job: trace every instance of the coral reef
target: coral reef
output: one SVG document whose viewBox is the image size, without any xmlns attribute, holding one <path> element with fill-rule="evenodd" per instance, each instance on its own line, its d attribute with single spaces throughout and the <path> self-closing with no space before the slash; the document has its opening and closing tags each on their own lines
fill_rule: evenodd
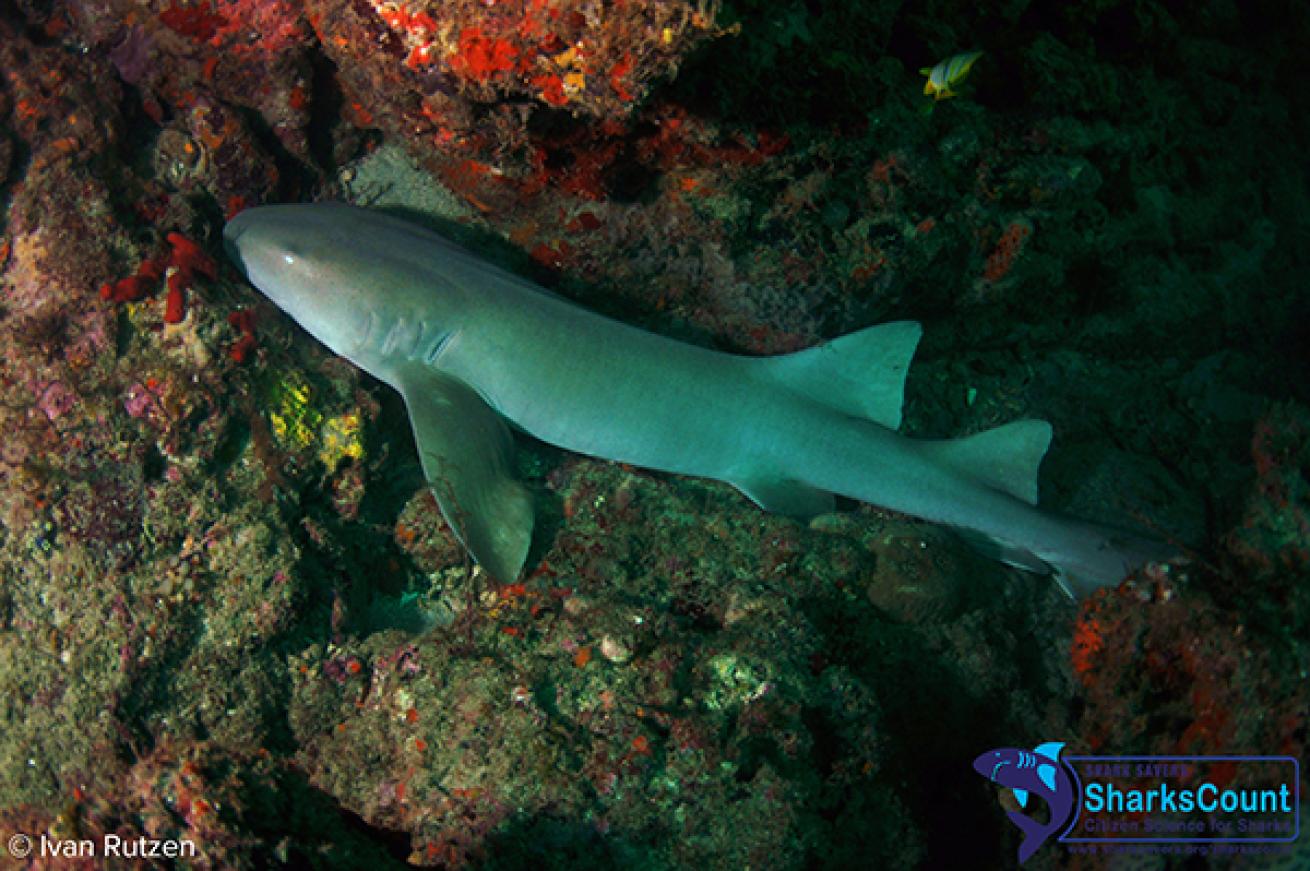
<svg viewBox="0 0 1310 871">
<path fill-rule="evenodd" d="M 455 145 L 469 155 L 481 151 L 503 160 L 517 152 L 520 162 L 529 156 L 529 129 L 535 115 L 554 112 L 620 123 L 643 101 L 656 81 L 674 75 L 683 57 L 698 43 L 716 34 L 716 2 L 651 2 L 644 0 L 617 3 L 514 1 L 490 9 L 478 2 L 354 2 L 350 0 L 310 0 L 305 11 L 325 52 L 341 70 L 344 96 L 359 121 L 407 139 L 441 146 L 427 154 Z"/>
<path fill-rule="evenodd" d="M 190 838 L 202 848 L 196 867 L 1014 867 L 1014 832 L 970 762 L 983 749 L 1061 740 L 1082 753 L 1304 753 L 1310 536 L 1306 149 L 1310 113 L 1295 74 L 1310 15 L 1293 3 L 938 4 L 538 0 L 486 3 L 415 0 L 26 0 L 0 9 L 0 716 L 0 830 L 52 836 Z M 947 532 L 861 505 L 805 523 L 762 513 L 729 487 L 589 460 L 523 441 L 517 461 L 540 517 L 526 578 L 498 588 L 472 568 L 425 488 L 400 398 L 327 354 L 235 278 L 219 245 L 223 221 L 253 204 L 335 197 L 402 210 L 590 308 L 686 341 L 743 353 L 783 353 L 884 319 L 917 317 L 928 327 L 909 381 L 905 428 L 917 437 L 962 434 L 1025 415 L 1051 418 L 1057 439 L 1043 471 L 1044 503 L 1083 517 L 1155 530 L 1189 555 L 1073 604 L 1047 579 L 1014 573 L 972 552 Z M 917 70 L 980 49 L 967 94 L 934 104 Z M 1088 867 L 1050 847 L 1036 867 Z"/>
</svg>

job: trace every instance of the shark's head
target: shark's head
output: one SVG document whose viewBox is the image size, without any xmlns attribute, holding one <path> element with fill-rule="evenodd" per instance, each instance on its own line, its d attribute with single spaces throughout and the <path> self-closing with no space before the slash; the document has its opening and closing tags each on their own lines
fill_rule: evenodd
<svg viewBox="0 0 1310 871">
<path fill-rule="evenodd" d="M 1026 798 L 1027 792 L 1032 791 L 1044 796 L 1053 803 L 1057 798 L 1062 800 L 1074 790 L 1060 757 L 1064 745 L 1060 742 L 1047 742 L 1029 751 L 1012 748 L 1000 748 L 980 755 L 974 760 L 973 767 L 977 773 L 1000 785 L 1014 789 L 1021 797 L 1021 804 Z"/>
<path fill-rule="evenodd" d="M 975 759 L 973 765 L 975 771 L 988 779 L 1003 785 L 1008 785 L 1003 778 L 1007 769 L 1017 768 L 1020 760 L 1021 751 L 1014 749 L 999 749 L 982 754 Z"/>
<path fill-rule="evenodd" d="M 295 205 L 257 207 L 242 212 L 225 224 L 224 245 L 229 258 L 261 292 L 336 353 L 349 357 L 365 334 L 360 324 L 375 303 L 359 266 L 367 262 L 357 240 L 350 233 L 352 209 Z"/>
<path fill-rule="evenodd" d="M 461 248 L 428 231 L 379 213 L 335 203 L 256 207 L 243 211 L 227 223 L 223 243 L 229 256 L 251 283 L 331 350 L 379 374 L 386 360 L 418 354 L 449 331 L 461 298 L 461 288 L 469 283 L 460 266 L 469 256 Z"/>
</svg>

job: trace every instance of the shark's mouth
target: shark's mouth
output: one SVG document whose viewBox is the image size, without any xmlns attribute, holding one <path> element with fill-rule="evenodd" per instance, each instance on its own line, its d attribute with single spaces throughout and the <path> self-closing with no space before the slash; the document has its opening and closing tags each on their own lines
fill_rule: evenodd
<svg viewBox="0 0 1310 871">
<path fill-rule="evenodd" d="M 993 768 L 990 779 L 995 782 L 999 782 L 997 779 L 997 774 L 1001 768 L 1005 767 L 1011 763 L 1004 761 L 1000 761 Z"/>
</svg>

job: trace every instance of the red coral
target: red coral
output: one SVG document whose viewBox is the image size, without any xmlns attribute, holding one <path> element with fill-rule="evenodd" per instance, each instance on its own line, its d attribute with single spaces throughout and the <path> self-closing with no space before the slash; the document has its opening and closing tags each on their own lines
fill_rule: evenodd
<svg viewBox="0 0 1310 871">
<path fill-rule="evenodd" d="M 215 279 L 217 275 L 217 269 L 213 260 L 195 243 L 175 232 L 170 232 L 166 237 L 172 248 L 172 255 L 171 264 L 189 276 L 197 272 L 211 279 Z"/>
<path fill-rule="evenodd" d="M 620 61 L 610 69 L 610 85 L 618 97 L 625 102 L 633 100 L 636 96 L 625 87 L 624 80 L 633 70 L 635 65 L 631 53 L 626 53 Z"/>
<path fill-rule="evenodd" d="M 172 324 L 181 322 L 185 315 L 185 291 L 197 273 L 211 279 L 217 278 L 217 265 L 198 245 L 176 232 L 170 232 L 166 237 L 172 249 L 169 255 L 143 259 L 134 275 L 101 286 L 99 292 L 102 299 L 116 303 L 131 302 L 145 298 L 147 285 L 156 282 L 167 273 L 166 285 L 167 291 L 164 322 Z"/>
<path fill-rule="evenodd" d="M 540 90 L 542 99 L 550 105 L 558 107 L 566 105 L 569 101 L 568 96 L 564 89 L 563 80 L 556 74 L 548 73 L 532 77 L 532 84 Z"/>
<path fill-rule="evenodd" d="M 184 277 L 182 272 L 178 271 L 170 274 L 167 280 L 167 292 L 164 322 L 171 324 L 179 323 L 183 320 L 185 313 Z"/>
<path fill-rule="evenodd" d="M 172 0 L 170 7 L 159 14 L 160 20 L 174 32 L 198 42 L 206 42 L 212 38 L 218 30 L 227 24 L 227 18 L 213 11 L 209 1 L 186 7 L 180 6 L 176 0 Z"/>
<path fill-rule="evenodd" d="M 240 195 L 233 195 L 228 197 L 226 206 L 225 219 L 229 221 L 246 208 L 249 206 L 245 197 Z"/>
<path fill-rule="evenodd" d="M 512 70 L 518 55 L 518 49 L 513 43 L 506 39 L 484 35 L 480 27 L 467 27 L 460 33 L 457 53 L 451 60 L 452 70 L 474 80 L 485 81 L 495 74 Z"/>
<path fill-rule="evenodd" d="M 244 363 L 250 353 L 254 350 L 256 343 L 254 332 L 254 314 L 250 309 L 233 311 L 228 317 L 228 324 L 240 332 L 239 338 L 228 350 L 229 357 L 238 364 Z"/>
<path fill-rule="evenodd" d="M 163 276 L 168 265 L 160 259 L 146 258 L 139 266 L 136 275 L 144 280 L 152 281 L 156 281 Z"/>
<path fill-rule="evenodd" d="M 121 279 L 116 282 L 103 284 L 100 289 L 101 299 L 118 303 L 135 301 L 141 299 L 144 295 L 143 281 L 139 274 Z"/>
<path fill-rule="evenodd" d="M 992 252 L 987 259 L 983 277 L 988 282 L 996 282 L 1004 278 L 1010 271 L 1022 251 L 1031 232 L 1029 225 L 1021 221 L 1014 221 L 1008 225 Z"/>
<path fill-rule="evenodd" d="M 567 242 L 561 240 L 555 248 L 543 242 L 536 245 L 530 253 L 531 257 L 540 264 L 552 269 L 562 269 L 573 252 L 573 247 Z"/>
</svg>

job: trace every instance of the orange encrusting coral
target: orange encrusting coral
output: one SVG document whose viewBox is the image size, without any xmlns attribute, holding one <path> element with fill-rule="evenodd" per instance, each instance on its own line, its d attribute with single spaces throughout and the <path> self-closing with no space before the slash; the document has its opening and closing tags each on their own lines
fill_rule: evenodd
<svg viewBox="0 0 1310 871">
<path fill-rule="evenodd" d="M 718 3 L 589 4 L 536 0 L 466 7 L 425 0 L 366 0 L 340 15 L 345 0 L 309 0 L 307 18 L 325 48 L 343 55 L 362 56 L 362 44 L 355 35 L 360 27 L 372 32 L 375 43 L 385 49 L 372 57 L 397 60 L 410 73 L 448 72 L 463 95 L 480 102 L 509 94 L 532 97 L 551 107 L 566 107 L 590 116 L 628 112 L 660 77 L 670 75 L 692 45 L 725 32 L 715 28 Z M 467 127 L 467 120 L 457 110 L 444 119 L 444 126 Z"/>
<path fill-rule="evenodd" d="M 1104 641 L 1101 627 L 1095 616 L 1094 606 L 1086 605 L 1075 625 L 1071 654 L 1072 667 L 1081 680 L 1086 684 L 1092 680 L 1098 657 L 1104 646 Z"/>
</svg>

